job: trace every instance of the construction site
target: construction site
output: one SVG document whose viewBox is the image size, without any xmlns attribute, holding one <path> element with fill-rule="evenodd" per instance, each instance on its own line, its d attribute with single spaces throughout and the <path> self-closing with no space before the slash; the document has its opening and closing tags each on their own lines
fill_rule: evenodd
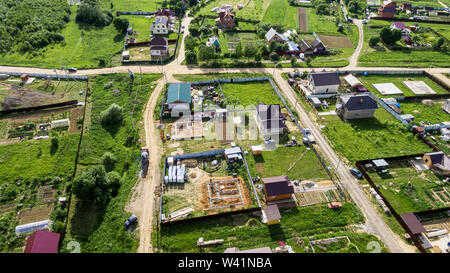
<svg viewBox="0 0 450 273">
<path fill-rule="evenodd" d="M 250 195 L 245 183 L 241 177 L 226 176 L 224 177 L 212 177 L 203 181 L 200 198 L 200 202 L 204 211 L 222 210 L 246 207 L 251 205 L 251 200 Z"/>
</svg>

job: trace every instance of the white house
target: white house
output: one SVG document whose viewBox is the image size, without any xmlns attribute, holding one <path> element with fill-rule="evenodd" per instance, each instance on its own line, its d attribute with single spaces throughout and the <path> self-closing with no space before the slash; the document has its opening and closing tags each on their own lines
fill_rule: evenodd
<svg viewBox="0 0 450 273">
<path fill-rule="evenodd" d="M 309 88 L 313 94 L 322 94 L 337 93 L 339 86 L 341 82 L 337 73 L 338 72 L 328 72 L 325 71 L 321 72 L 310 72 L 308 75 Z"/>
<path fill-rule="evenodd" d="M 169 31 L 168 20 L 169 22 L 168 17 L 164 16 L 160 16 L 159 18 L 158 16 L 153 24 L 152 23 L 151 30 L 153 34 L 168 34 Z"/>
</svg>

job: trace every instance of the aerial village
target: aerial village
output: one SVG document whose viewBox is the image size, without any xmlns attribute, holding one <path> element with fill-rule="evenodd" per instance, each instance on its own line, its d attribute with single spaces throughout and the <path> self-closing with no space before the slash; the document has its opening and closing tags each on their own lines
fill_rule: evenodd
<svg viewBox="0 0 450 273">
<path fill-rule="evenodd" d="M 449 8 L 438 1 L 374 1 L 273 0 L 261 3 L 255 0 L 172 1 L 136 3 L 98 0 L 106 18 L 111 14 L 111 22 L 96 30 L 114 34 L 110 39 L 116 44 L 106 57 L 91 57 L 89 30 L 84 30 L 69 56 L 59 59 L 61 64 L 51 64 L 35 59 L 53 53 L 54 48 L 40 51 L 26 63 L 13 63 L 7 52 L 0 59 L 0 252 L 33 253 L 109 252 L 202 253 L 450 253 L 450 133 Z M 82 0 L 67 2 L 72 14 L 68 24 L 80 24 Z M 66 52 L 68 47 L 55 43 L 56 49 Z"/>
</svg>

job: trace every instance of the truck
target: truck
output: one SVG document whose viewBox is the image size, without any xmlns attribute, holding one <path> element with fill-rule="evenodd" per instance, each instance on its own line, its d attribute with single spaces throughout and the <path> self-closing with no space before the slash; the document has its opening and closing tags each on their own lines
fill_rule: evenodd
<svg viewBox="0 0 450 273">
<path fill-rule="evenodd" d="M 141 149 L 141 153 L 140 157 L 141 161 L 142 177 L 145 178 L 147 174 L 149 162 L 149 149 L 148 147 L 144 147 L 142 148 Z"/>
</svg>

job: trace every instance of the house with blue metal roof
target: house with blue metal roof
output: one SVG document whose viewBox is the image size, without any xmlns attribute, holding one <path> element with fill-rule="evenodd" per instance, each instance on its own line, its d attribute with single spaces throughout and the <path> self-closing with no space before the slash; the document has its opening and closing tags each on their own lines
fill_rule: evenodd
<svg viewBox="0 0 450 273">
<path fill-rule="evenodd" d="M 169 84 L 168 89 L 166 104 L 168 108 L 171 112 L 171 117 L 179 117 L 181 114 L 186 115 L 190 115 L 191 93 L 191 85 L 188 83 L 172 83 L 174 84 Z"/>
</svg>

